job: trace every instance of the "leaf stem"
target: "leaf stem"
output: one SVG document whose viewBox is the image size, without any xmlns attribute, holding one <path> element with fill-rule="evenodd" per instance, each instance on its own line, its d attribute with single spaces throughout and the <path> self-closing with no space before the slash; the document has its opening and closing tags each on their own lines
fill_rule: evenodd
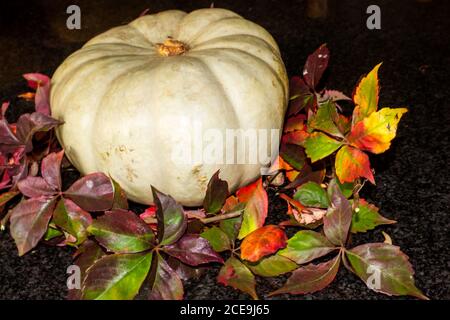
<svg viewBox="0 0 450 320">
<path fill-rule="evenodd" d="M 243 212 L 243 210 L 238 210 L 240 211 L 229 212 L 231 213 L 226 213 L 218 215 L 208 218 L 199 219 L 201 222 L 205 224 L 219 221 L 223 220 L 240 216 Z"/>
</svg>

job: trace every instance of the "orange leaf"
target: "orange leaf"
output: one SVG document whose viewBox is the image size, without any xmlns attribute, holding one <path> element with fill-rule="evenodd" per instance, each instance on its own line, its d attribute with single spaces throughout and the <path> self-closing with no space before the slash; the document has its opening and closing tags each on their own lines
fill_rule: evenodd
<svg viewBox="0 0 450 320">
<path fill-rule="evenodd" d="M 283 134 L 282 139 L 282 143 L 287 144 L 294 144 L 302 146 L 307 137 L 308 139 L 309 133 L 306 131 L 294 131 L 292 132 L 291 132 Z"/>
<path fill-rule="evenodd" d="M 394 109 L 388 108 L 385 108 L 373 113 L 362 121 L 358 122 L 352 129 L 347 139 L 353 145 L 361 149 L 369 151 L 376 154 L 381 153 L 389 149 L 391 141 L 395 136 L 398 124 L 403 114 L 407 112 L 407 108 L 398 108 Z"/>
<path fill-rule="evenodd" d="M 368 179 L 371 183 L 375 184 L 374 177 L 370 168 L 370 163 L 367 154 L 358 149 L 354 148 L 350 146 L 344 146 L 337 152 L 335 163 L 336 173 L 341 183 L 352 182 L 356 179 L 360 177 L 364 177 Z"/>
<path fill-rule="evenodd" d="M 287 242 L 287 237 L 284 231 L 280 227 L 273 225 L 268 225 L 263 227 L 256 230 L 247 236 L 243 241 L 241 245 L 241 258 L 248 261 L 253 262 L 257 262 L 263 257 L 274 253 L 280 249 L 285 247 Z"/>
<path fill-rule="evenodd" d="M 378 76 L 378 70 L 381 65 L 381 63 L 373 68 L 366 76 L 361 79 L 356 88 L 353 96 L 353 100 L 356 106 L 353 112 L 353 124 L 355 124 L 371 114 L 377 110 L 378 102 L 379 91 Z"/>
<path fill-rule="evenodd" d="M 258 180 L 251 184 L 240 189 L 235 193 L 240 202 L 245 203 L 243 218 L 240 231 L 239 232 L 238 239 L 242 239 L 250 233 L 264 225 L 265 220 L 267 216 L 268 208 L 268 198 L 267 193 L 263 186 L 261 177 Z"/>
<path fill-rule="evenodd" d="M 25 92 L 27 93 L 23 93 L 17 96 L 20 98 L 28 101 L 34 101 L 35 97 L 35 93 L 31 92 Z"/>
</svg>

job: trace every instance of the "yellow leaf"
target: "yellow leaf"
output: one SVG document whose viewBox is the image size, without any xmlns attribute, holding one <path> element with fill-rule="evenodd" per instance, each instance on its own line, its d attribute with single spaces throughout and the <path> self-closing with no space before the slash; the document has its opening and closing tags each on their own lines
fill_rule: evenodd
<svg viewBox="0 0 450 320">
<path fill-rule="evenodd" d="M 363 77 L 360 81 L 357 86 L 353 96 L 353 100 L 356 106 L 353 112 L 353 124 L 357 123 L 377 110 L 378 102 L 379 91 L 378 74 L 378 70 L 382 63 L 378 63 L 365 77 Z"/>
</svg>

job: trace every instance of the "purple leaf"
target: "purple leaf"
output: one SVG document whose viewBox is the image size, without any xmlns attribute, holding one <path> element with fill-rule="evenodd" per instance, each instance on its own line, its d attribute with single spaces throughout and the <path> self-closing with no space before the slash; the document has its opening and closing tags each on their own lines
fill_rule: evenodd
<svg viewBox="0 0 450 320">
<path fill-rule="evenodd" d="M 328 65 L 329 57 L 329 51 L 325 44 L 322 44 L 316 51 L 310 55 L 308 57 L 303 70 L 303 77 L 307 85 L 313 90 L 315 89 Z"/>
<path fill-rule="evenodd" d="M 16 135 L 19 140 L 26 146 L 26 152 L 30 152 L 32 149 L 32 138 L 35 133 L 43 131 L 48 131 L 61 124 L 61 122 L 55 119 L 43 114 L 38 112 L 35 112 L 31 114 L 23 114 L 19 119 L 17 123 L 17 130 Z"/>
<path fill-rule="evenodd" d="M 236 257 L 231 256 L 225 263 L 222 267 L 217 278 L 217 282 L 226 286 L 230 286 L 234 288 L 244 292 L 250 295 L 254 300 L 258 299 L 255 289 L 255 278 L 251 271 L 240 261 Z"/>
<path fill-rule="evenodd" d="M 54 211 L 53 216 L 53 222 L 59 227 L 71 235 L 75 237 L 75 244 L 79 244 L 86 240 L 87 236 L 87 229 L 92 223 L 92 218 L 90 214 L 82 209 L 69 199 L 60 199 Z"/>
<path fill-rule="evenodd" d="M 57 153 L 54 152 L 50 154 L 43 159 L 41 165 L 41 172 L 42 176 L 45 180 L 53 189 L 57 190 L 61 190 L 61 179 L 60 168 L 62 159 L 64 155 L 64 150 Z"/>
<path fill-rule="evenodd" d="M 221 210 L 229 194 L 228 186 L 227 182 L 219 178 L 219 169 L 211 178 L 208 184 L 205 197 L 204 199 L 203 206 L 206 212 L 214 214 Z"/>
<path fill-rule="evenodd" d="M 22 201 L 12 210 L 11 219 L 10 217 L 11 224 L 10 226 L 11 234 L 15 241 L 19 252 L 19 256 L 21 256 L 34 248 L 45 233 L 50 219 L 55 208 L 56 198 L 40 197 Z"/>
<path fill-rule="evenodd" d="M 346 256 L 351 266 L 345 266 L 363 280 L 370 289 L 389 295 L 410 295 L 422 299 L 429 299 L 414 285 L 414 271 L 408 257 L 396 246 L 384 243 L 371 243 L 358 246 L 350 250 L 346 251 Z"/>
<path fill-rule="evenodd" d="M 94 220 L 92 224 L 88 229 L 89 232 L 94 235 L 97 241 L 108 250 L 117 253 L 132 253 L 141 252 L 149 249 L 153 247 L 155 237 L 149 226 L 134 213 L 126 210 L 116 209 L 116 210 L 108 212 Z"/>
<path fill-rule="evenodd" d="M 302 78 L 297 76 L 295 76 L 290 79 L 290 100 L 288 109 L 287 116 L 291 116 L 296 114 L 304 108 L 308 109 L 312 108 L 316 101 L 315 95 L 311 91 Z"/>
<path fill-rule="evenodd" d="M 86 270 L 95 263 L 98 259 L 102 258 L 105 254 L 99 245 L 95 242 L 91 240 L 86 240 L 80 247 L 75 254 L 76 258 L 74 262 L 74 265 L 79 267 L 81 275 L 80 276 L 80 284 L 84 281 L 86 274 Z M 67 299 L 70 300 L 80 300 L 82 295 L 81 289 L 69 289 Z"/>
<path fill-rule="evenodd" d="M 206 268 L 207 267 L 204 267 L 194 268 L 188 265 L 183 263 L 179 260 L 175 258 L 171 257 L 168 257 L 167 261 L 166 261 L 169 265 L 177 274 L 181 280 L 187 280 L 195 278 L 199 278 L 200 276 Z"/>
<path fill-rule="evenodd" d="M 1 105 L 0 110 L 0 120 L 4 118 L 7 110 L 8 110 L 10 103 L 8 100 L 7 102 L 3 102 Z"/>
<path fill-rule="evenodd" d="M 176 258 L 189 265 L 195 266 L 206 263 L 215 262 L 223 263 L 223 260 L 219 254 L 213 250 L 208 241 L 204 238 L 199 235 L 190 234 L 186 234 L 174 244 L 163 247 L 164 252 Z"/>
<path fill-rule="evenodd" d="M 159 254 L 155 258 L 157 265 L 155 277 L 149 297 L 150 300 L 182 300 L 184 293 L 183 284 L 179 276 Z"/>
<path fill-rule="evenodd" d="M 17 195 L 20 193 L 17 191 L 7 191 L 9 192 L 5 192 L 1 194 L 0 195 L 0 208 L 10 201 L 12 199 Z"/>
<path fill-rule="evenodd" d="M 14 145 L 18 145 L 21 143 L 20 142 L 15 135 L 12 130 L 11 127 L 4 117 L 3 119 L 0 119 L 0 138 L 1 144 Z"/>
<path fill-rule="evenodd" d="M 176 242 L 185 232 L 187 225 L 187 218 L 182 208 L 173 198 L 158 191 L 157 189 L 152 187 L 154 201 L 157 207 L 157 212 L 156 212 L 158 223 L 158 242 L 162 245 L 169 245 Z"/>
<path fill-rule="evenodd" d="M 69 198 L 86 211 L 102 211 L 110 209 L 112 206 L 114 195 L 113 187 L 110 179 L 104 173 L 93 173 L 83 177 L 75 182 L 71 187 L 64 192 L 64 195 Z"/>
<path fill-rule="evenodd" d="M 342 193 L 340 189 L 334 180 L 329 183 L 328 192 L 330 196 L 331 205 L 323 219 L 324 227 L 324 232 L 329 241 L 336 245 L 345 246 L 345 245 L 352 220 L 352 209 L 350 203 Z"/>
<path fill-rule="evenodd" d="M 31 88 L 36 89 L 35 102 L 35 107 L 36 111 L 45 115 L 50 115 L 49 95 L 50 87 L 51 82 L 49 77 L 45 75 L 37 73 L 30 73 L 22 75 L 28 82 L 28 84 Z"/>
<path fill-rule="evenodd" d="M 269 294 L 269 296 L 286 293 L 295 294 L 304 294 L 311 293 L 322 290 L 330 284 L 335 278 L 339 268 L 341 255 L 339 254 L 333 260 L 318 264 L 311 264 L 301 267 L 294 271 L 283 287 Z"/>
<path fill-rule="evenodd" d="M 21 193 L 28 197 L 33 198 L 44 196 L 50 196 L 55 195 L 59 192 L 52 187 L 41 177 L 37 177 L 29 176 L 24 179 L 20 180 L 17 185 Z"/>
</svg>

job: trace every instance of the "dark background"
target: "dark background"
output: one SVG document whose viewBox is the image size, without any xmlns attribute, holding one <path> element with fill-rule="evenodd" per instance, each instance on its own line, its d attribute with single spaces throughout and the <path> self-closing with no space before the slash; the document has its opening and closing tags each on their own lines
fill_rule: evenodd
<svg viewBox="0 0 450 320">
<path fill-rule="evenodd" d="M 397 136 L 390 150 L 383 154 L 370 157 L 376 172 L 376 186 L 366 186 L 362 195 L 378 206 L 386 217 L 397 220 L 398 224 L 382 228 L 353 238 L 355 244 L 370 241 L 382 241 L 381 230 L 385 230 L 409 257 L 416 271 L 416 283 L 431 299 L 450 299 L 450 229 L 449 134 L 450 120 L 448 92 L 449 80 L 450 1 L 386 1 L 338 0 L 330 1 L 329 15 L 322 19 L 311 19 L 306 16 L 306 0 L 290 1 L 271 0 L 231 1 L 216 0 L 214 6 L 230 9 L 265 27 L 277 41 L 290 76 L 299 74 L 307 55 L 326 42 L 331 52 L 331 59 L 326 81 L 328 87 L 338 89 L 350 94 L 360 76 L 382 61 L 380 107 L 408 106 L 409 111 L 400 123 Z M 92 36 L 114 26 L 132 21 L 147 7 L 153 12 L 169 9 L 191 10 L 210 6 L 211 1 L 137 1 L 76 0 L 64 1 L 15 1 L 0 1 L 0 101 L 15 100 L 15 96 L 27 90 L 22 74 L 29 72 L 41 72 L 51 75 L 64 58 L 77 49 Z M 71 264 L 72 249 L 41 246 L 19 259 L 14 243 L 6 231 L 0 234 L 0 299 L 61 299 L 65 297 L 66 267 Z M 304 296 L 281 296 L 276 299 L 385 299 L 389 297 L 369 291 L 354 275 L 342 268 L 333 284 L 321 292 Z M 186 282 L 186 299 L 247 299 L 246 295 L 216 284 L 215 279 L 218 269 L 212 269 L 200 279 Z M 65 24 L 67 17 L 65 10 L 69 4 L 79 4 L 82 14 L 82 30 L 67 31 Z M 366 7 L 375 3 L 381 7 L 381 30 L 370 31 L 366 27 Z M 262 297 L 283 283 L 286 278 L 266 279 L 258 278 L 258 293 Z M 275 222 L 285 218 L 286 207 L 283 202 L 272 198 L 269 215 L 271 220 Z"/>
</svg>

